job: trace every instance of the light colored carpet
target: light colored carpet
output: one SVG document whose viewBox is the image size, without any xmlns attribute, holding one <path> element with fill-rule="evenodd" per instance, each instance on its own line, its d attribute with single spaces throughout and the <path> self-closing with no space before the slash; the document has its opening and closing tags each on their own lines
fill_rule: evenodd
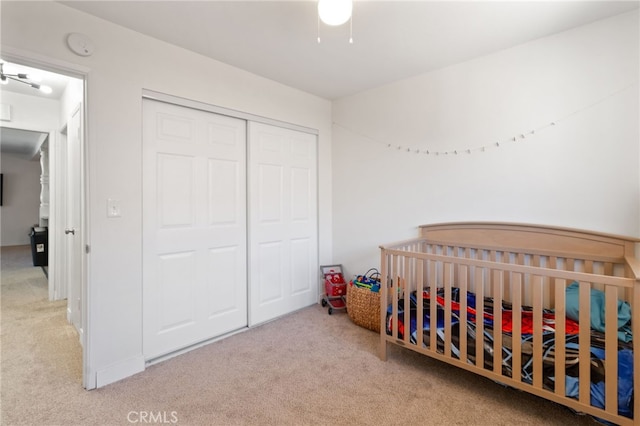
<svg viewBox="0 0 640 426">
<path fill-rule="evenodd" d="M 574 414 L 564 407 L 512 389 L 401 348 L 390 347 L 388 362 L 381 362 L 377 356 L 378 334 L 354 325 L 343 312 L 330 315 L 317 304 L 279 319 L 150 367 L 140 374 L 94 391 L 85 391 L 81 386 L 81 350 L 75 330 L 66 321 L 64 302 L 48 303 L 43 270 L 31 266 L 28 248 L 2 248 L 1 425 L 122 425 L 159 423 L 187 425 L 516 425 L 595 425 L 591 418 Z"/>
</svg>

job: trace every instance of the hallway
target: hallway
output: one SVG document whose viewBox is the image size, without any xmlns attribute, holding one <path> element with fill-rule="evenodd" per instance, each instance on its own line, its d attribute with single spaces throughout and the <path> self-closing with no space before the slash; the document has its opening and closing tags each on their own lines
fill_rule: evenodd
<svg viewBox="0 0 640 426">
<path fill-rule="evenodd" d="M 66 320 L 66 300 L 52 302 L 48 300 L 47 280 L 42 267 L 33 267 L 30 246 L 11 246 L 0 248 L 1 264 L 0 280 L 1 302 L 1 367 L 2 387 L 1 391 L 2 411 L 1 424 L 30 423 L 24 416 L 32 410 L 42 410 L 46 405 L 46 395 L 40 395 L 39 389 L 56 389 L 61 392 L 65 389 L 77 387 L 78 391 L 82 390 L 82 351 L 76 330 Z M 13 417 L 16 413 L 23 413 L 19 418 Z"/>
</svg>

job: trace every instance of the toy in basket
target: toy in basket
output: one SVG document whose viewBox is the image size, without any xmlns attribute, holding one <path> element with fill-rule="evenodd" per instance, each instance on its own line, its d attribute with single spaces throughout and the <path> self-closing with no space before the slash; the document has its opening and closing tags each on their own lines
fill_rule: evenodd
<svg viewBox="0 0 640 426">
<path fill-rule="evenodd" d="M 329 306 L 328 313 L 330 315 L 337 309 L 346 310 L 346 303 L 345 299 L 347 285 L 342 272 L 342 265 L 326 265 L 320 267 L 321 274 L 324 281 L 325 291 L 325 295 L 322 300 L 322 306 L 324 307 Z"/>
</svg>

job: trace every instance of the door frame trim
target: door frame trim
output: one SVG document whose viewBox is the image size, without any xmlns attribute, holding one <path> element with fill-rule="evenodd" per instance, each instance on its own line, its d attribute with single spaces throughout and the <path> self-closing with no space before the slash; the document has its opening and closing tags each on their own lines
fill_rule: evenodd
<svg viewBox="0 0 640 426">
<path fill-rule="evenodd" d="M 81 202 L 81 215 L 80 222 L 82 238 L 81 247 L 88 247 L 90 239 L 90 220 L 87 202 L 90 185 L 89 178 L 89 148 L 88 101 L 89 97 L 88 89 L 90 74 L 90 68 L 37 53 L 0 44 L 3 58 L 8 61 L 65 75 L 83 80 L 82 115 L 82 134 L 81 175 L 82 179 Z M 81 321 L 84 332 L 82 336 L 82 386 L 87 390 L 96 388 L 97 373 L 93 367 L 91 354 L 93 335 L 91 318 L 88 311 L 92 297 L 87 250 L 81 250 L 80 256 L 82 288 L 82 316 Z"/>
</svg>

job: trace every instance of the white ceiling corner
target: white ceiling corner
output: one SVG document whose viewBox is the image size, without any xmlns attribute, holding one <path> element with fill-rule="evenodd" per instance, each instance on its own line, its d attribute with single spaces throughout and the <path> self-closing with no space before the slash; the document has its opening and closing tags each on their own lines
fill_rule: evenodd
<svg viewBox="0 0 640 426">
<path fill-rule="evenodd" d="M 639 1 L 455 1 L 354 1 L 353 22 L 353 44 L 349 44 L 349 23 L 338 27 L 320 26 L 321 43 L 317 44 L 318 22 L 316 1 L 75 1 L 61 3 L 128 28 L 327 99 L 335 99 L 494 52 L 638 8 Z"/>
</svg>

